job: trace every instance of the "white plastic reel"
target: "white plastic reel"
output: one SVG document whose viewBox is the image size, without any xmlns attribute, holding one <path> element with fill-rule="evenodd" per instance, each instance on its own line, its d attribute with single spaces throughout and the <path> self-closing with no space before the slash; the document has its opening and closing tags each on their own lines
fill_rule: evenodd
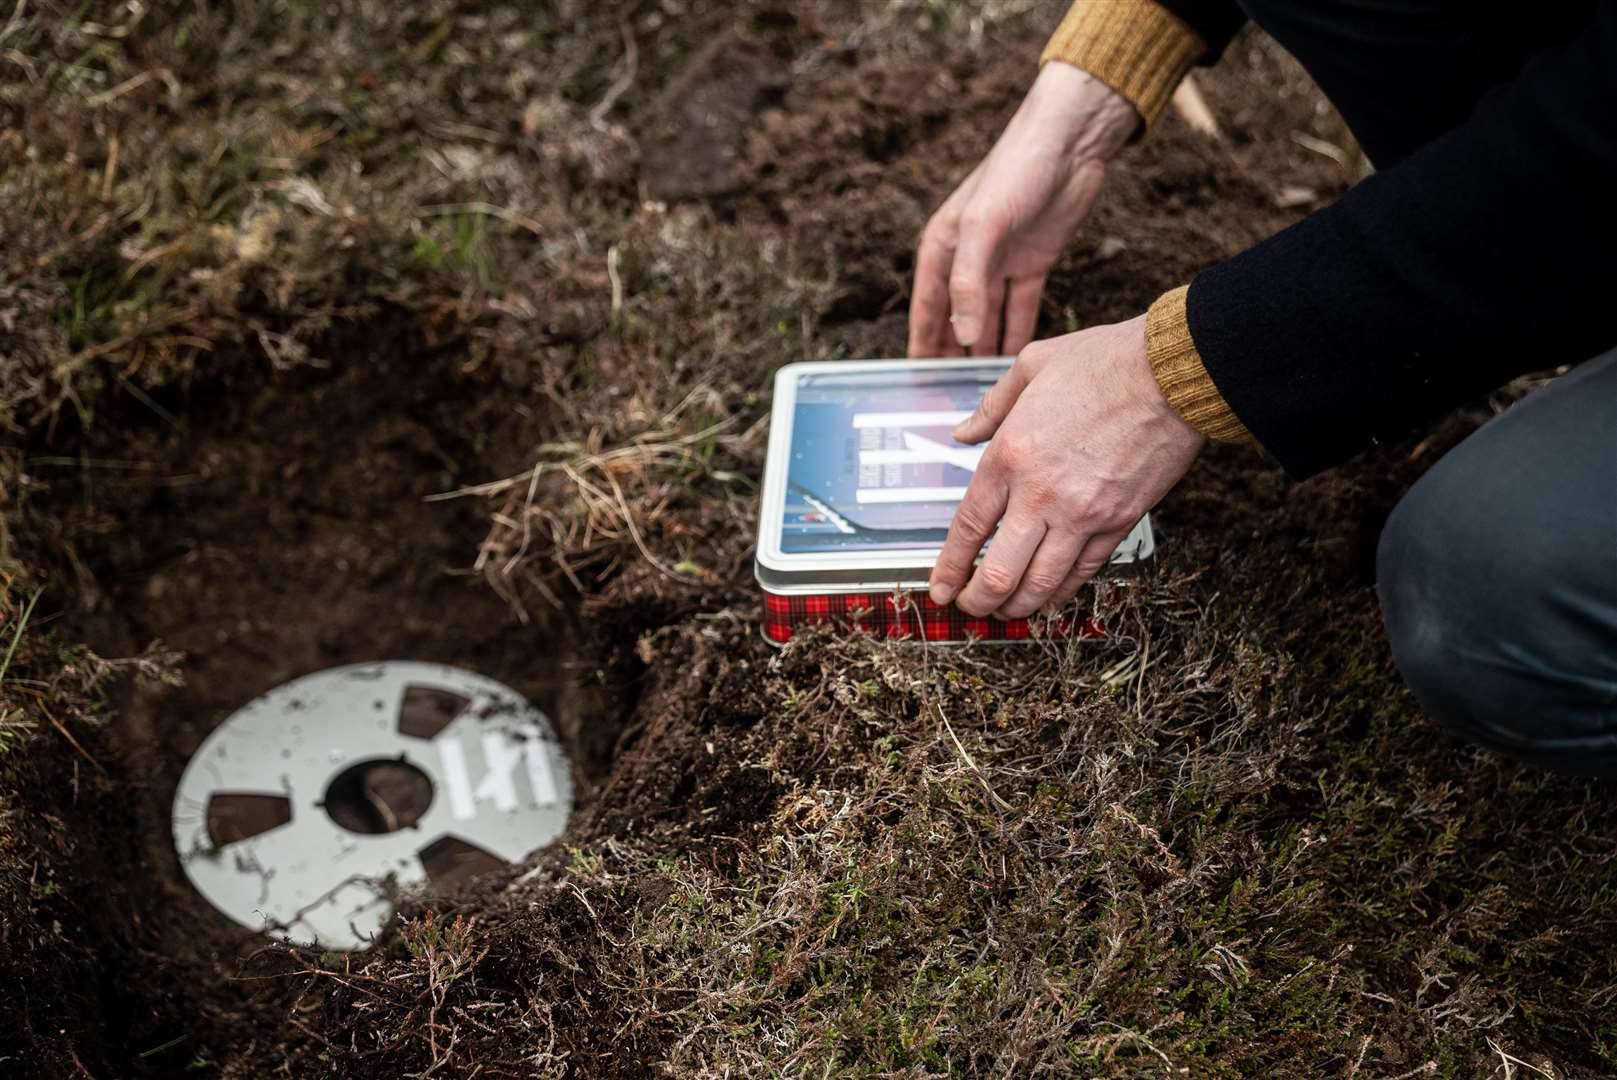
<svg viewBox="0 0 1617 1080">
<path fill-rule="evenodd" d="M 570 765 L 545 714 L 510 689 L 488 678 L 445 665 L 389 660 L 330 669 L 281 685 L 237 711 L 204 740 L 183 773 L 174 801 L 173 832 L 176 850 L 189 880 L 215 907 L 239 923 L 287 941 L 336 949 L 364 948 L 391 917 L 397 888 L 419 885 L 458 862 L 514 862 L 558 837 L 566 827 L 573 799 Z M 389 765 L 393 775 L 430 783 L 430 800 L 413 823 L 400 825 L 372 791 L 366 792 L 380 817 L 366 832 L 338 823 L 335 796 L 349 779 L 376 765 Z"/>
</svg>

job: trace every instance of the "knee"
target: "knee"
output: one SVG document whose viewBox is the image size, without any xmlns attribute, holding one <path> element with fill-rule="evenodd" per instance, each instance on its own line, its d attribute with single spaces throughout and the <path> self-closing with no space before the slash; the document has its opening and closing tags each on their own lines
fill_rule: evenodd
<svg viewBox="0 0 1617 1080">
<path fill-rule="evenodd" d="M 1475 715 L 1480 702 L 1465 701 L 1470 684 L 1461 658 L 1474 655 L 1464 639 L 1473 619 L 1460 609 L 1465 599 L 1454 591 L 1450 578 L 1454 553 L 1446 550 L 1446 525 L 1429 500 L 1414 497 L 1413 492 L 1396 506 L 1381 535 L 1377 553 L 1377 590 L 1391 650 L 1398 669 L 1428 712 L 1449 728 L 1475 738 L 1464 719 Z"/>
<path fill-rule="evenodd" d="M 1541 646 L 1557 637 L 1550 615 L 1536 599 L 1545 583 L 1536 579 L 1546 562 L 1516 548 L 1503 522 L 1486 520 L 1498 505 L 1459 475 L 1433 471 L 1397 506 L 1382 535 L 1377 554 L 1377 589 L 1395 663 L 1428 714 L 1457 736 L 1542 764 L 1575 771 L 1607 771 L 1617 759 L 1617 744 L 1578 680 L 1560 664 L 1567 657 L 1543 656 Z"/>
</svg>

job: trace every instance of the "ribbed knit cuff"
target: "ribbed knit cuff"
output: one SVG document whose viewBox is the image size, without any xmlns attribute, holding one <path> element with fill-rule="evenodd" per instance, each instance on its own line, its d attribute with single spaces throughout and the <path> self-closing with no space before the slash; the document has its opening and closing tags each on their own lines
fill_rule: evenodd
<svg viewBox="0 0 1617 1080">
<path fill-rule="evenodd" d="M 1189 329 L 1186 313 L 1187 285 L 1164 294 L 1149 309 L 1146 325 L 1147 352 L 1158 384 L 1167 400 L 1190 425 L 1212 441 L 1250 443 L 1256 441 L 1223 398 L 1200 357 Z"/>
<path fill-rule="evenodd" d="M 1202 38 L 1176 16 L 1153 0 L 1076 0 L 1040 55 L 1042 64 L 1056 59 L 1078 68 L 1101 80 L 1132 103 L 1150 129 L 1165 107 L 1185 73 L 1208 49 Z"/>
</svg>

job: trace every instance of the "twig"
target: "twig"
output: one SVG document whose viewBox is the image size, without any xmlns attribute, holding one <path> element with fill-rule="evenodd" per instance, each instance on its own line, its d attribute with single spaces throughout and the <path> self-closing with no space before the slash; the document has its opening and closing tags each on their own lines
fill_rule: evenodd
<svg viewBox="0 0 1617 1080">
<path fill-rule="evenodd" d="M 1416 1076 L 1436 1074 L 1439 1065 L 1434 1061 L 1429 1061 L 1423 1064 L 1398 1075 L 1386 1078 L 1389 1080 L 1411 1080 Z"/>
<path fill-rule="evenodd" d="M 632 538 L 643 556 L 657 569 L 666 576 L 675 581 L 689 580 L 667 567 L 653 555 L 643 541 L 633 520 L 632 514 L 619 484 L 609 471 L 602 470 L 611 486 L 623 514 L 624 520 Z"/>
<path fill-rule="evenodd" d="M 61 722 L 60 722 L 40 700 L 38 707 L 52 725 L 70 744 L 73 748 L 87 760 L 104 776 L 108 775 L 106 768 L 86 750 Z"/>
<path fill-rule="evenodd" d="M 1304 148 L 1330 158 L 1345 167 L 1351 166 L 1351 162 L 1348 152 L 1341 147 L 1335 144 L 1302 131 L 1293 131 L 1290 137 L 1293 141 Z"/>
<path fill-rule="evenodd" d="M 423 213 L 435 216 L 472 213 L 491 216 L 522 228 L 539 237 L 544 237 L 543 228 L 537 220 L 512 210 L 484 201 L 428 205 L 421 208 Z"/>
<path fill-rule="evenodd" d="M 171 92 L 175 89 L 172 74 L 163 69 L 149 69 L 129 78 L 113 87 L 87 98 L 86 103 L 92 107 L 101 107 L 157 78 L 169 83 Z"/>
<path fill-rule="evenodd" d="M 1205 136 L 1221 141 L 1223 137 L 1215 116 L 1205 99 L 1192 74 L 1187 74 L 1173 93 L 1171 103 L 1174 110 L 1192 129 Z"/>
<path fill-rule="evenodd" d="M 1555 1074 L 1544 1070 L 1506 1052 L 1499 1044 L 1490 1037 L 1486 1040 L 1491 1049 L 1501 1057 L 1505 1072 L 1506 1080 L 1510 1078 L 1514 1071 L 1512 1065 L 1519 1065 L 1551 1080 L 1556 1080 Z"/>
<path fill-rule="evenodd" d="M 23 632 L 38 601 L 44 590 L 42 586 L 37 589 L 24 608 L 3 661 L 0 661 L 0 684 L 3 684 L 6 673 L 18 647 Z"/>
<path fill-rule="evenodd" d="M 604 96 L 591 110 L 589 117 L 592 128 L 603 129 L 603 120 L 615 105 L 619 98 L 633 86 L 637 73 L 637 48 L 633 34 L 628 22 L 624 21 L 620 25 L 625 47 L 625 71 L 609 88 Z"/>
<path fill-rule="evenodd" d="M 4 41 L 16 30 L 21 23 L 27 4 L 27 0 L 17 0 L 14 10 L 4 28 L 0 30 L 0 41 Z"/>
<path fill-rule="evenodd" d="M 534 478 L 541 472 L 544 466 L 540 464 L 533 468 L 503 479 L 463 487 L 449 491 L 430 494 L 423 497 L 423 502 L 437 502 L 469 496 L 498 494 L 510 488 Z"/>
<path fill-rule="evenodd" d="M 621 278 L 618 271 L 619 261 L 619 247 L 615 244 L 608 249 L 606 263 L 607 271 L 611 286 L 611 312 L 614 317 L 619 314 L 623 304 L 623 287 Z"/>
<path fill-rule="evenodd" d="M 119 140 L 115 133 L 109 138 L 107 163 L 104 172 L 100 193 L 101 202 L 107 202 L 111 200 L 119 155 Z"/>
<path fill-rule="evenodd" d="M 933 704 L 944 727 L 962 758 L 967 765 L 977 777 L 992 801 L 1002 810 L 1011 811 L 1015 808 L 999 796 L 958 738 L 952 728 L 940 705 Z"/>
<path fill-rule="evenodd" d="M 1359 1070 L 1365 1058 L 1369 1046 L 1373 1038 L 1373 1034 L 1367 1034 L 1362 1041 L 1360 1049 L 1356 1060 L 1347 1076 L 1347 1080 L 1351 1080 L 1358 1075 Z"/>
</svg>

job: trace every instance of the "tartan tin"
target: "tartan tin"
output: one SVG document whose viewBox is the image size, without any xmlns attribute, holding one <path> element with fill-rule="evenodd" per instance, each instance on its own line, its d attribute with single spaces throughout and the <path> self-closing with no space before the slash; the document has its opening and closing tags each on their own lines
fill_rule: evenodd
<svg viewBox="0 0 1617 1080">
<path fill-rule="evenodd" d="M 786 595 L 764 591 L 763 635 L 774 644 L 788 642 L 800 626 L 828 623 L 846 629 L 865 631 L 885 638 L 920 638 L 935 642 L 959 642 L 977 640 L 1006 642 L 1030 640 L 1034 636 L 1029 619 L 1005 620 L 970 616 L 952 605 L 937 605 L 922 591 L 863 592 Z M 1074 627 L 1076 618 L 1068 617 L 1052 621 L 1046 631 L 1047 636 L 1104 637 L 1104 628 L 1091 618 Z"/>
<path fill-rule="evenodd" d="M 1038 636 L 1100 636 L 1104 628 L 1076 614 L 1046 621 L 1036 630 L 1029 621 L 973 617 L 950 605 L 936 606 L 926 594 L 927 579 L 983 448 L 955 443 L 948 431 L 973 411 L 985 390 L 1010 366 L 1010 358 L 838 361 L 788 364 L 777 372 L 761 502 L 755 575 L 764 593 L 762 635 L 773 644 L 784 644 L 801 625 L 822 624 L 894 638 L 913 638 L 936 642 L 1026 642 Z M 1107 575 L 1125 573 L 1153 556 L 1154 538 L 1148 516 L 1139 522 L 1114 555 Z"/>
</svg>

